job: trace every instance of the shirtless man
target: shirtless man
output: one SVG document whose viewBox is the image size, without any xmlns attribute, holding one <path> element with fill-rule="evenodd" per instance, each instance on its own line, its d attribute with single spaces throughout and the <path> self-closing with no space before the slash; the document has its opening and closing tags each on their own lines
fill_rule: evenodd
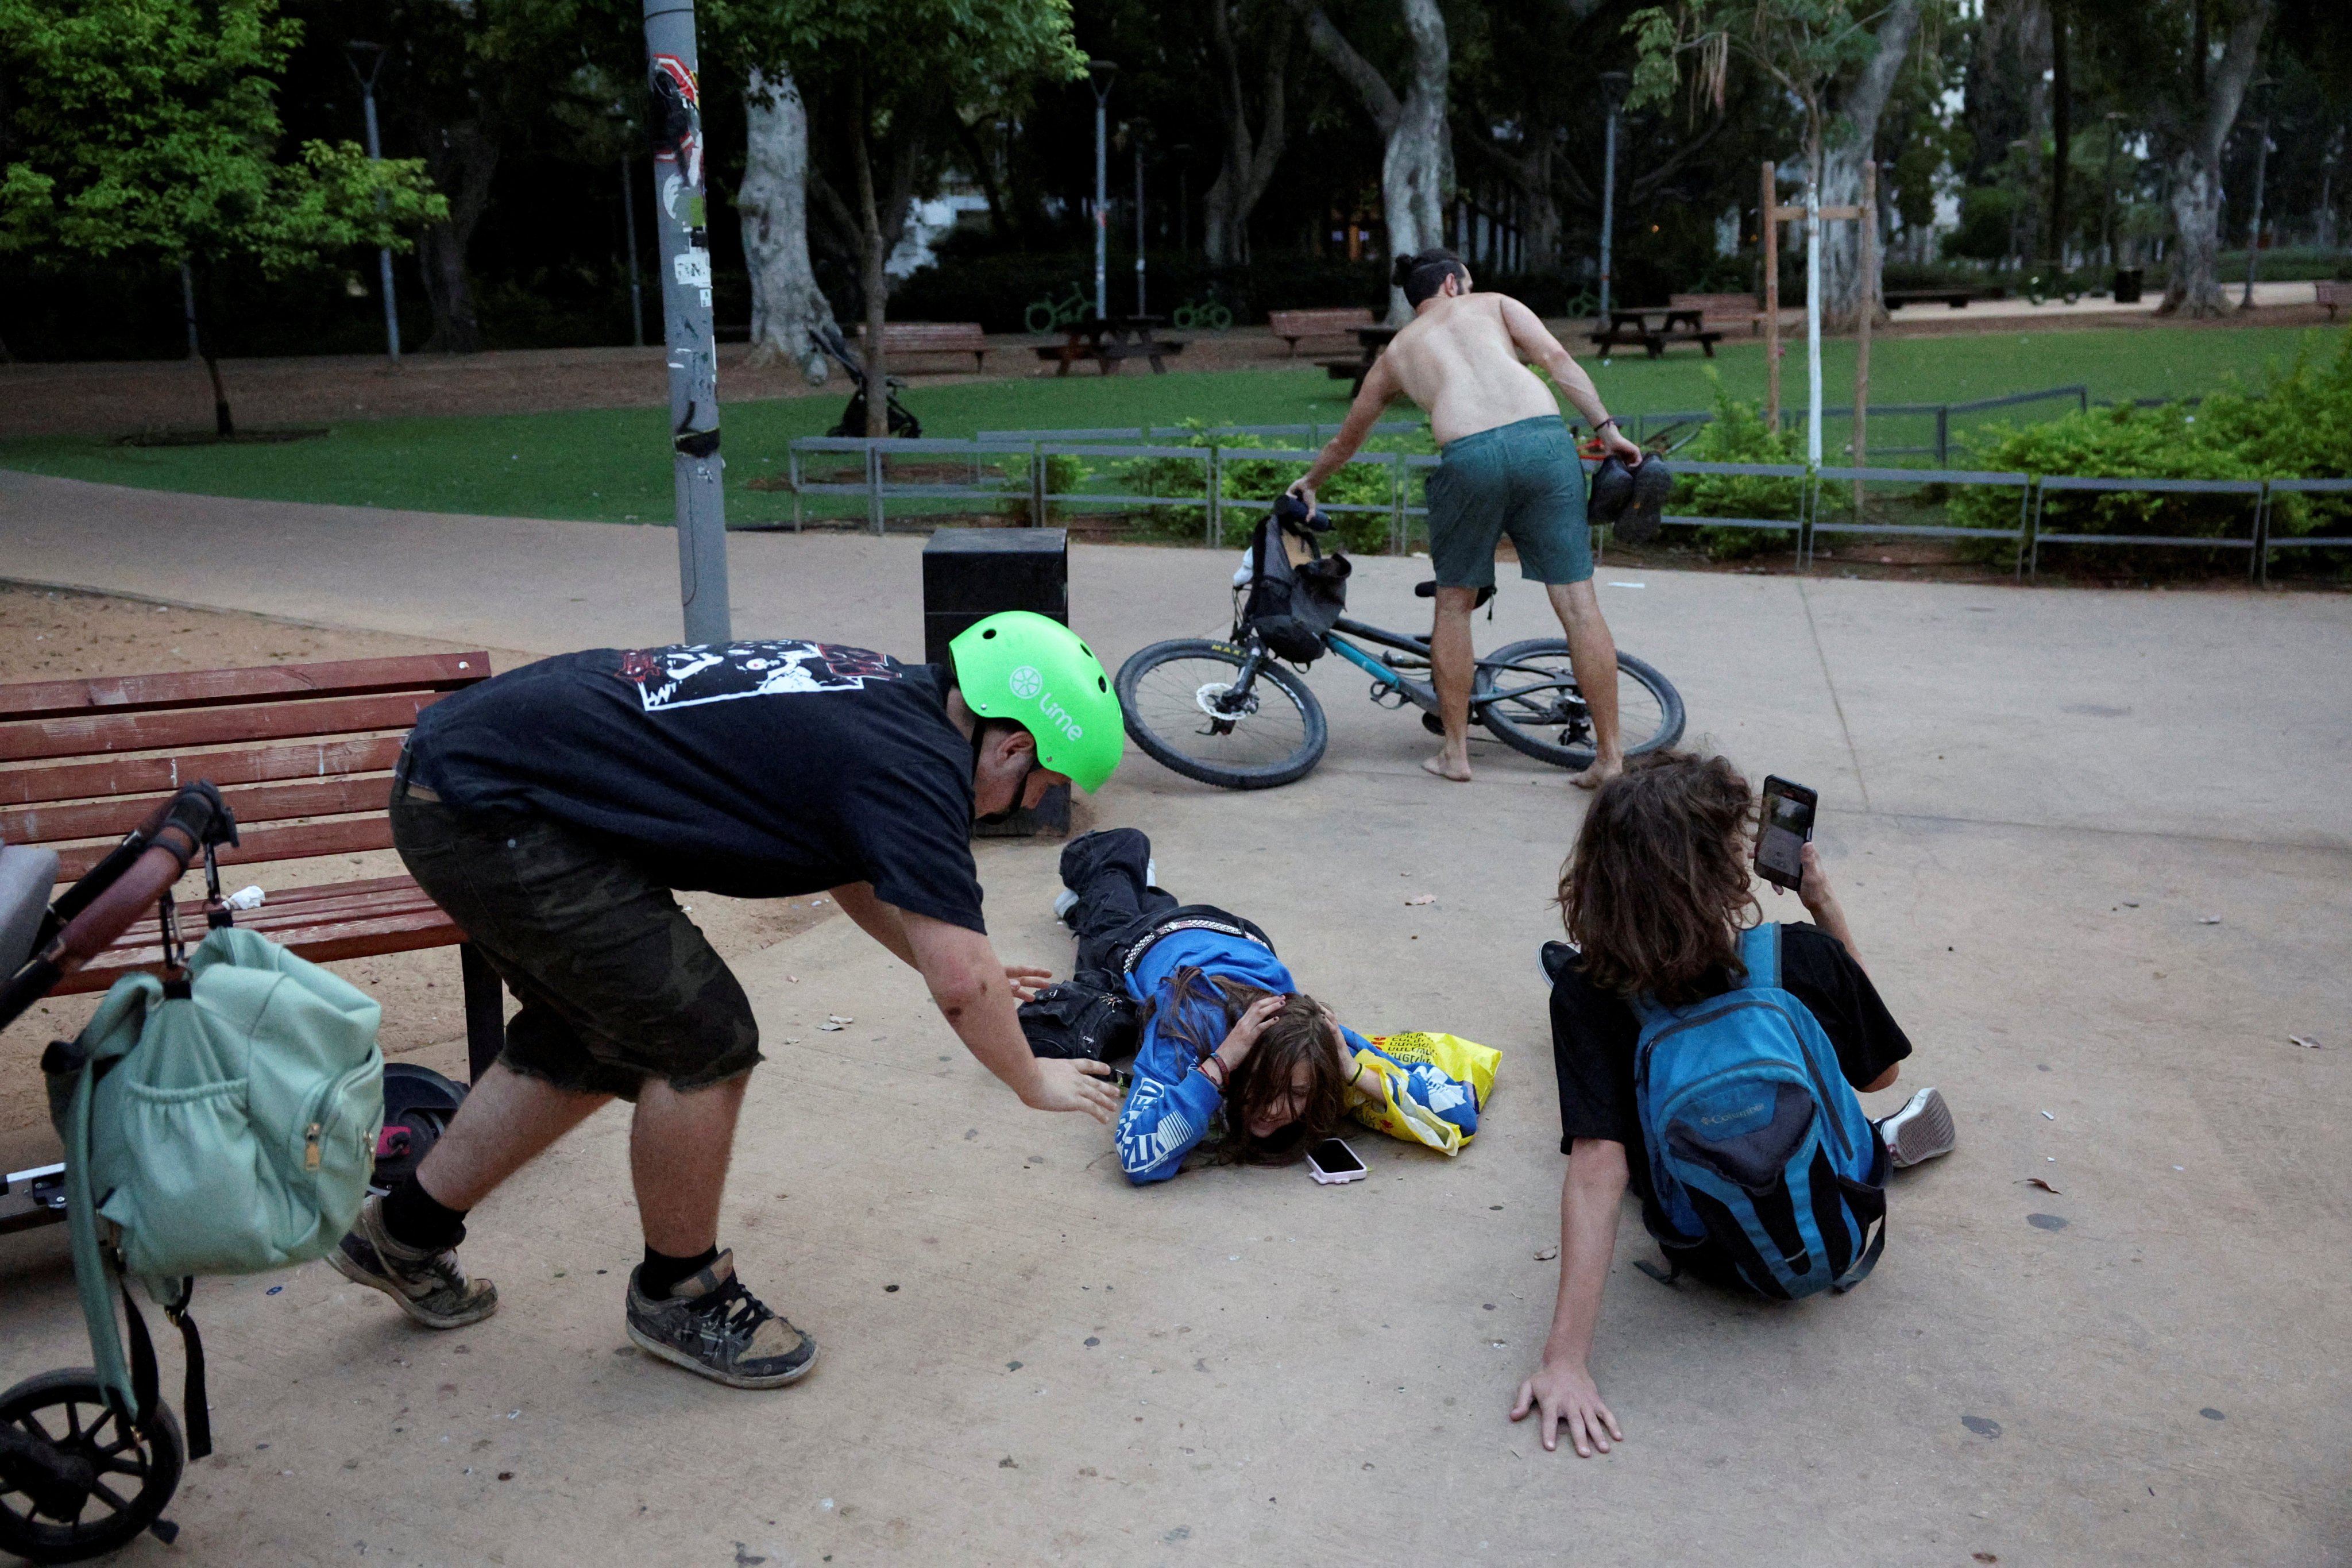
<svg viewBox="0 0 2352 1568">
<path fill-rule="evenodd" d="M 1340 429 L 1291 491 L 1313 508 L 1317 485 L 1356 453 L 1387 404 L 1403 394 L 1427 412 L 1444 459 L 1427 485 L 1432 555 L 1437 585 L 1432 661 L 1444 736 L 1443 750 L 1423 766 L 1440 778 L 1468 783 L 1467 723 L 1475 665 L 1470 617 L 1480 590 L 1493 586 L 1495 544 L 1507 531 L 1517 548 L 1523 578 L 1543 583 L 1567 636 L 1578 685 L 1591 710 L 1597 760 L 1571 782 L 1591 789 L 1622 772 L 1616 649 L 1593 591 L 1584 473 L 1555 399 L 1555 387 L 1629 466 L 1639 466 L 1642 451 L 1618 430 L 1586 374 L 1531 310 L 1507 295 L 1474 295 L 1468 268 L 1450 250 L 1433 249 L 1398 260 L 1394 276 L 1417 314 L 1373 364 Z M 1539 363 L 1553 379 L 1549 388 L 1525 363 Z"/>
</svg>

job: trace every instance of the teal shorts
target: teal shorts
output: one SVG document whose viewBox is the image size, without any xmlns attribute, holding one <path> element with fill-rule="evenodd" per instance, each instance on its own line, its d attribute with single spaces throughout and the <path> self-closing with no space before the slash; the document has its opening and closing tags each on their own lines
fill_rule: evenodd
<svg viewBox="0 0 2352 1568">
<path fill-rule="evenodd" d="M 1441 464 L 1427 481 L 1431 552 L 1436 581 L 1443 587 L 1481 588 L 1493 585 L 1495 548 L 1505 533 L 1515 542 L 1523 578 L 1551 584 L 1587 581 L 1594 574 L 1586 509 L 1586 479 L 1573 439 L 1561 419 L 1555 416 L 1534 417 L 1459 437 L 1444 446 Z"/>
</svg>

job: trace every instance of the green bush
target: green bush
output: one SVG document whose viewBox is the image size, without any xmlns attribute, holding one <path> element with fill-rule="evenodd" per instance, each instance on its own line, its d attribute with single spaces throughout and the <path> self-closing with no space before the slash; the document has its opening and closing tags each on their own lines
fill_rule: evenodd
<svg viewBox="0 0 2352 1568">
<path fill-rule="evenodd" d="M 1712 368 L 1706 373 L 1715 388 L 1712 421 L 1682 455 L 1701 462 L 1777 464 L 1801 463 L 1794 432 L 1774 432 L 1757 404 L 1730 398 Z M 1801 512 L 1803 480 L 1766 477 L 1680 475 L 1666 507 L 1675 515 L 1796 520 Z M 1707 526 L 1697 531 L 1697 546 L 1712 560 L 1745 559 L 1773 546 L 1789 547 L 1792 536 L 1775 530 Z"/>
<path fill-rule="evenodd" d="M 2331 360 L 2316 365 L 2305 353 L 2255 391 L 2231 387 L 2193 404 L 2088 410 L 2030 426 L 1992 426 L 1968 442 L 1978 467 L 2046 476 L 2184 479 L 2340 478 L 2352 474 L 2352 331 L 2347 331 Z M 2041 517 L 2045 532 L 2158 533 L 2190 538 L 2243 537 L 2250 524 L 2250 498 L 2155 493 L 2048 491 Z M 2274 534 L 2301 534 L 2352 521 L 2352 508 L 2344 498 L 2282 495 L 2273 503 L 2272 529 Z M 1969 487 L 1951 499 L 1949 516 L 1961 527 L 2013 527 L 2014 501 L 2007 492 Z"/>
<path fill-rule="evenodd" d="M 1221 512 L 1226 541 L 1237 543 L 1258 517 L 1307 467 L 1306 460 L 1238 458 L 1234 453 L 1268 447 L 1269 442 L 1194 419 L 1184 421 L 1184 436 L 1156 437 L 1156 445 L 1218 448 Z M 1383 465 L 1349 464 L 1330 476 L 1318 491 L 1319 503 L 1377 505 L 1382 511 L 1332 513 L 1333 534 L 1343 548 L 1358 553 L 1383 553 L 1390 546 L 1392 514 L 1391 470 Z M 1144 458 L 1119 462 L 1113 469 L 1129 494 L 1206 500 L 1206 464 L 1189 458 Z M 1204 505 L 1151 509 L 1143 521 L 1147 530 L 1199 537 L 1206 526 L 1206 509 Z M 1391 437 L 1367 444 L 1367 449 L 1399 450 L 1408 446 Z"/>
<path fill-rule="evenodd" d="M 1008 484 L 1019 487 L 1019 492 L 998 503 L 998 510 L 1019 526 L 1030 524 L 1033 458 L 1014 457 L 1003 460 L 1002 473 Z M 1097 471 L 1074 454 L 1057 454 L 1045 457 L 1046 489 L 1057 496 L 1079 490 Z M 1045 509 L 1047 524 L 1067 523 L 1074 510 L 1065 501 L 1047 501 Z"/>
</svg>

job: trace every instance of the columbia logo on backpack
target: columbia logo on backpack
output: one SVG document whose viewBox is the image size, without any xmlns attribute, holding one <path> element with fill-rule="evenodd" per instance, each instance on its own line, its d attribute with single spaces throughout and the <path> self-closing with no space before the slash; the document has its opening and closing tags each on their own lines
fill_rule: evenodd
<svg viewBox="0 0 2352 1568">
<path fill-rule="evenodd" d="M 1662 1226 L 1651 1226 L 1671 1265 L 1716 1279 L 1732 1278 L 1769 1299 L 1795 1300 L 1829 1289 L 1842 1292 L 1866 1279 L 1884 1247 L 1888 1156 L 1819 1022 L 1798 998 L 1780 987 L 1779 927 L 1766 923 L 1743 933 L 1740 947 L 1747 977 L 1740 987 L 1681 1008 L 1666 1008 L 1644 997 L 1633 1004 L 1642 1026 L 1635 1060 L 1636 1103 Z"/>
</svg>

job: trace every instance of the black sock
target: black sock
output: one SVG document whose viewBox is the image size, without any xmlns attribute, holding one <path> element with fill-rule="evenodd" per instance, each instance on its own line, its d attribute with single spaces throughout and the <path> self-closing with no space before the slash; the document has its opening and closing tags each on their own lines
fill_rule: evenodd
<svg viewBox="0 0 2352 1568">
<path fill-rule="evenodd" d="M 671 1295 L 678 1284 L 719 1261 L 719 1252 L 716 1246 L 690 1258 L 676 1258 L 661 1253 L 647 1245 L 638 1274 L 638 1290 L 650 1300 L 662 1300 Z"/>
<path fill-rule="evenodd" d="M 413 1172 L 397 1183 L 383 1202 L 382 1215 L 384 1226 L 394 1242 L 435 1253 L 454 1247 L 464 1239 L 466 1211 L 447 1207 L 431 1196 Z"/>
</svg>

